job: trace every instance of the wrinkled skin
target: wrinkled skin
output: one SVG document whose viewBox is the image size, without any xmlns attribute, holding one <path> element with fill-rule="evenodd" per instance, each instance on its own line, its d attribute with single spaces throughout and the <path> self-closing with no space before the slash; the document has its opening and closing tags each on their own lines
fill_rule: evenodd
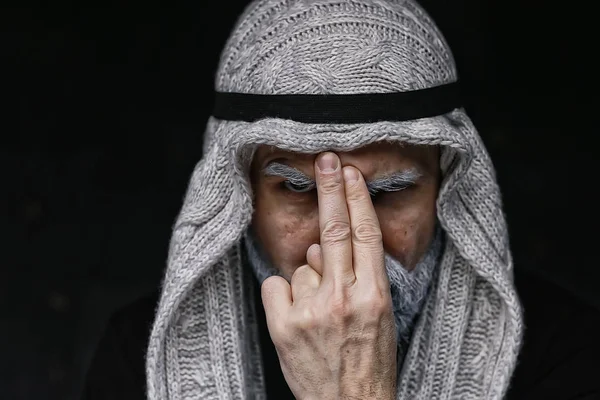
<svg viewBox="0 0 600 400">
<path fill-rule="evenodd" d="M 285 379 L 297 399 L 346 399 L 362 398 L 395 399 L 397 368 L 396 349 L 397 343 L 389 284 L 384 263 L 385 249 L 409 266 L 414 265 L 428 247 L 435 225 L 435 199 L 439 182 L 437 163 L 426 161 L 437 160 L 437 154 L 429 149 L 415 148 L 398 148 L 394 149 L 409 156 L 402 158 L 390 148 L 374 147 L 355 152 L 338 155 L 328 152 L 318 155 L 311 169 L 303 164 L 309 156 L 294 158 L 295 167 L 316 180 L 316 191 L 296 192 L 268 177 L 261 181 L 260 171 L 252 177 L 256 188 L 262 183 L 264 191 L 256 191 L 255 230 L 263 246 L 285 277 L 272 276 L 264 281 L 261 291 L 269 331 L 276 348 Z M 383 175 L 407 168 L 419 170 L 418 176 L 410 186 L 374 197 L 370 196 L 365 177 Z M 259 166 L 273 159 L 268 157 L 256 159 Z M 278 157 L 277 151 L 268 150 L 267 155 Z M 302 254 L 305 242 L 309 246 Z"/>
<path fill-rule="evenodd" d="M 384 249 L 408 269 L 412 269 L 425 253 L 433 235 L 436 221 L 436 202 L 440 181 L 438 147 L 404 145 L 396 143 L 383 143 L 370 145 L 348 153 L 338 153 L 342 166 L 354 166 L 369 180 L 394 172 L 414 168 L 421 174 L 415 185 L 402 191 L 378 194 L 373 200 L 383 236 Z M 278 160 L 300 170 L 315 179 L 314 164 L 316 155 L 297 154 L 283 151 L 272 147 L 262 146 L 257 151 L 252 163 L 251 177 L 255 199 L 255 210 L 252 223 L 252 228 L 268 257 L 289 281 L 296 268 L 306 263 L 306 253 L 310 245 L 320 242 L 317 198 L 316 191 L 305 193 L 293 193 L 283 186 L 284 178 L 263 176 L 262 170 L 270 161 Z"/>
</svg>

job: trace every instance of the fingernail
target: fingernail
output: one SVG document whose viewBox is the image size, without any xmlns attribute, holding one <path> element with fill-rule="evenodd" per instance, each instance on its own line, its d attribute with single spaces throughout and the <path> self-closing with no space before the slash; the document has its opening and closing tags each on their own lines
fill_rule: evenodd
<svg viewBox="0 0 600 400">
<path fill-rule="evenodd" d="M 336 155 L 332 153 L 325 153 L 319 157 L 319 159 L 317 163 L 319 168 L 321 172 L 332 172 L 338 168 L 338 159 Z"/>
<path fill-rule="evenodd" d="M 345 167 L 343 171 L 344 178 L 346 183 L 351 184 L 355 183 L 359 179 L 358 172 L 355 168 L 351 167 Z"/>
</svg>

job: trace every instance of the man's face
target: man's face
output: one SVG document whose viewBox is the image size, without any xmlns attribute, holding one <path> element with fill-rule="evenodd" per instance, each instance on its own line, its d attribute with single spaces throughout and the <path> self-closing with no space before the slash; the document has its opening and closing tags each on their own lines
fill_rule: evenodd
<svg viewBox="0 0 600 400">
<path fill-rule="evenodd" d="M 352 165 L 361 171 L 372 194 L 372 201 L 377 214 L 382 232 L 385 251 L 404 265 L 409 270 L 415 266 L 427 250 L 433 235 L 436 221 L 436 201 L 440 180 L 438 147 L 405 145 L 389 143 L 377 143 L 350 152 L 338 153 L 342 166 Z M 306 253 L 310 245 L 319 242 L 318 204 L 316 190 L 314 186 L 315 175 L 314 170 L 315 155 L 293 153 L 262 145 L 255 154 L 251 169 L 251 178 L 255 199 L 255 211 L 252 222 L 252 229 L 267 256 L 288 281 L 296 268 L 306 263 Z"/>
</svg>

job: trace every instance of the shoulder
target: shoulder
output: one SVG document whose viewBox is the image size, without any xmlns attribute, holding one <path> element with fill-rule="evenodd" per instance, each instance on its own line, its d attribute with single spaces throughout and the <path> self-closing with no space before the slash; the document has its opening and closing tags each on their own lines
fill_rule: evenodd
<svg viewBox="0 0 600 400">
<path fill-rule="evenodd" d="M 154 319 L 155 309 L 159 298 L 157 292 L 152 292 L 122 307 L 113 313 L 108 322 L 100 347 L 105 346 L 110 346 L 119 348 L 122 354 L 132 363 L 136 365 L 139 361 L 143 366 L 147 344 Z"/>
<path fill-rule="evenodd" d="M 146 336 L 150 333 L 149 330 L 154 319 L 154 314 L 159 298 L 159 293 L 156 291 L 139 298 L 132 302 L 116 310 L 112 315 L 107 326 L 107 330 L 119 331 L 121 333 L 127 333 L 133 336 Z"/>
<path fill-rule="evenodd" d="M 145 351 L 152 324 L 154 320 L 155 309 L 159 298 L 157 292 L 153 292 L 131 302 L 116 310 L 111 316 L 107 324 L 100 346 L 105 345 L 107 340 L 112 345 L 116 345 L 131 349 L 136 349 L 136 351 Z"/>
<path fill-rule="evenodd" d="M 111 317 L 97 346 L 91 363 L 87 373 L 82 398 L 86 400 L 121 400 L 140 400 L 145 398 L 145 357 L 148 340 L 154 317 L 155 308 L 158 301 L 158 292 L 147 295 L 117 310 Z"/>
<path fill-rule="evenodd" d="M 598 361 L 600 357 L 600 310 L 588 304 L 574 293 L 568 291 L 538 274 L 527 271 L 516 271 L 515 276 L 515 284 L 523 307 L 524 317 L 524 338 L 512 384 L 509 399 L 532 398 L 556 399 L 593 398 L 600 395 L 600 365 Z"/>
</svg>

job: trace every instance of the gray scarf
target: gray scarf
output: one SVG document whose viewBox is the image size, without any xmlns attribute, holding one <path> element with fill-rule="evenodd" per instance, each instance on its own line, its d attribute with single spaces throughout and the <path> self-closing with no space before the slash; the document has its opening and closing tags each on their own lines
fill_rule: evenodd
<svg viewBox="0 0 600 400">
<path fill-rule="evenodd" d="M 206 127 L 204 156 L 195 168 L 179 215 L 174 225 L 167 266 L 148 347 L 146 369 L 149 400 L 212 399 L 265 399 L 265 392 L 252 290 L 240 261 L 242 238 L 252 219 L 252 193 L 248 175 L 250 163 L 257 144 L 272 145 L 288 151 L 313 154 L 327 150 L 345 152 L 379 141 L 440 146 L 443 178 L 437 202 L 437 218 L 446 235 L 438 270 L 415 326 L 397 382 L 397 399 L 501 399 L 507 390 L 520 346 L 522 331 L 521 308 L 512 281 L 513 266 L 501 200 L 493 166 L 477 131 L 463 109 L 456 109 L 444 115 L 399 122 L 387 121 L 364 124 L 310 124 L 275 118 L 266 118 L 251 122 L 210 119 Z M 249 5 L 237 23 L 222 54 L 216 78 L 216 89 L 224 92 L 335 94 L 410 91 L 458 80 L 452 55 L 441 33 L 425 11 L 412 0 L 258 0 Z"/>
</svg>

